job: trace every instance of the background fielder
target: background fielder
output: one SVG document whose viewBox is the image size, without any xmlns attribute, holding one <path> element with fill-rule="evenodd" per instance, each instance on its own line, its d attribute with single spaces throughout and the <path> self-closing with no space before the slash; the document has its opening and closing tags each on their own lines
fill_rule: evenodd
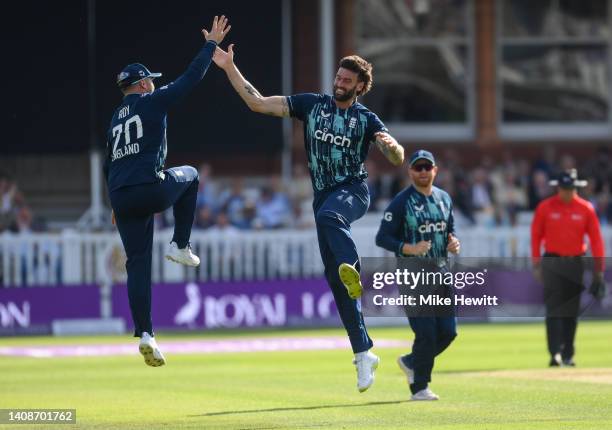
<svg viewBox="0 0 612 430">
<path fill-rule="evenodd" d="M 440 263 L 434 270 L 444 271 L 448 252 L 458 253 L 460 248 L 459 240 L 453 235 L 455 231 L 451 197 L 444 191 L 432 185 L 438 170 L 432 153 L 420 149 L 412 155 L 409 162 L 409 171 L 413 184 L 401 192 L 394 198 L 385 211 L 376 239 L 376 244 L 392 252 L 398 257 L 426 257 Z M 450 315 L 446 312 L 439 314 L 416 317 L 409 316 L 409 323 L 415 335 L 412 352 L 398 358 L 398 364 L 407 375 L 413 400 L 437 400 L 438 396 L 429 389 L 435 357 L 445 350 L 456 337 L 456 320 L 452 306 Z M 452 294 L 452 286 L 442 287 L 446 293 Z"/>
</svg>

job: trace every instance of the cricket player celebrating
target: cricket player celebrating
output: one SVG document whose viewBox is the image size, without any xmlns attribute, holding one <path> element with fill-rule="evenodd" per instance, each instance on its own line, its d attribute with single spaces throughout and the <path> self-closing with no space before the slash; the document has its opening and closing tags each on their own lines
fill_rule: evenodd
<svg viewBox="0 0 612 430">
<path fill-rule="evenodd" d="M 114 112 L 108 132 L 107 153 L 104 168 L 113 214 L 127 257 L 127 284 L 130 307 L 135 327 L 135 336 L 140 338 L 139 349 L 147 365 L 157 367 L 165 364 L 165 359 L 154 338 L 151 316 L 151 278 L 153 223 L 153 215 L 173 206 L 175 222 L 174 234 L 167 259 L 189 266 L 198 266 L 201 260 L 191 252 L 189 241 L 195 210 L 198 185 L 198 174 L 196 168 L 185 166 L 163 170 L 167 151 L 166 132 L 167 110 L 174 105 L 201 81 L 209 66 L 215 49 L 230 29 L 226 17 L 214 18 L 211 31 L 202 30 L 207 41 L 183 75 L 171 83 L 156 90 L 152 79 L 162 76 L 158 73 L 152 73 L 142 64 L 130 64 L 118 74 L 117 83 L 124 96 L 123 101 Z"/>
<path fill-rule="evenodd" d="M 409 171 L 413 184 L 401 192 L 394 198 L 385 211 L 376 239 L 377 245 L 394 253 L 398 257 L 426 257 L 445 262 L 448 252 L 458 254 L 461 245 L 454 235 L 454 224 L 451 198 L 446 192 L 434 186 L 433 183 L 438 170 L 433 156 L 429 151 L 419 150 L 412 155 L 409 162 Z M 446 349 L 456 336 L 456 320 L 453 307 L 451 309 L 452 315 L 409 317 L 409 323 L 415 334 L 412 353 L 398 357 L 398 364 L 407 377 L 413 400 L 438 400 L 438 396 L 429 389 L 435 357 Z"/>
<path fill-rule="evenodd" d="M 350 234 L 350 224 L 365 214 L 369 205 L 369 193 L 365 180 L 367 176 L 364 164 L 371 142 L 375 143 L 392 164 L 399 165 L 403 162 L 404 151 L 377 116 L 357 101 L 357 97 L 366 94 L 372 87 L 372 65 L 356 55 L 342 58 L 334 82 L 333 95 L 308 93 L 289 96 L 264 97 L 244 78 L 234 63 L 233 45 L 230 45 L 227 52 L 217 47 L 213 60 L 226 73 L 231 84 L 252 111 L 280 117 L 292 116 L 304 122 L 304 138 L 310 173 L 315 196 L 313 204 L 320 250 L 325 269 L 325 276 L 333 293 L 340 316 L 349 338 L 354 354 L 358 380 L 357 387 L 360 392 L 367 390 L 374 381 L 374 373 L 380 359 L 370 351 L 373 345 L 365 326 L 359 300 L 362 290 L 359 272 L 360 268 L 356 246 Z"/>
</svg>

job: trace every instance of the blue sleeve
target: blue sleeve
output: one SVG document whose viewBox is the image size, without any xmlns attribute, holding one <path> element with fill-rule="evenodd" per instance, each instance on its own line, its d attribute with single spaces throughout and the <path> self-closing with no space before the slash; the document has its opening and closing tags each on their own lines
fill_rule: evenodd
<svg viewBox="0 0 612 430">
<path fill-rule="evenodd" d="M 372 142 L 374 139 L 374 134 L 381 132 L 388 132 L 388 130 L 382 121 L 378 117 L 377 115 L 370 111 L 368 115 L 368 120 L 365 137 L 365 142 Z"/>
<path fill-rule="evenodd" d="M 394 253 L 397 257 L 403 255 L 401 249 L 404 243 L 401 239 L 401 235 L 402 221 L 404 217 L 404 204 L 405 200 L 402 193 L 395 197 L 385 210 L 376 238 L 376 245 Z"/>
<path fill-rule="evenodd" d="M 311 93 L 304 93 L 302 94 L 298 94 L 287 97 L 287 100 L 289 108 L 290 116 L 298 119 L 304 121 L 306 117 L 311 110 L 314 105 L 319 101 L 321 96 L 319 94 Z"/>
<path fill-rule="evenodd" d="M 163 109 L 167 109 L 173 104 L 177 102 L 194 88 L 202 79 L 211 63 L 213 55 L 217 45 L 214 41 L 208 41 L 196 56 L 183 74 L 174 81 L 169 84 L 158 89 L 151 94 L 151 100 Z"/>
</svg>

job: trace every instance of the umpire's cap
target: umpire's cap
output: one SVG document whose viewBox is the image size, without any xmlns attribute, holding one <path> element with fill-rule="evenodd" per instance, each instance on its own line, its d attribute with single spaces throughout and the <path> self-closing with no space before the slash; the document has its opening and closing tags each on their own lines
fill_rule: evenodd
<svg viewBox="0 0 612 430">
<path fill-rule="evenodd" d="M 153 73 L 150 71 L 143 65 L 139 63 L 133 63 L 125 67 L 117 76 L 117 85 L 122 89 L 126 87 L 134 84 L 146 78 L 157 78 L 163 75 L 160 73 Z"/>
<path fill-rule="evenodd" d="M 557 186 L 564 189 L 570 189 L 580 187 L 584 187 L 588 184 L 586 180 L 579 180 L 578 178 L 577 169 L 572 169 L 560 173 L 556 179 L 549 181 L 549 185 L 553 186 Z"/>
</svg>

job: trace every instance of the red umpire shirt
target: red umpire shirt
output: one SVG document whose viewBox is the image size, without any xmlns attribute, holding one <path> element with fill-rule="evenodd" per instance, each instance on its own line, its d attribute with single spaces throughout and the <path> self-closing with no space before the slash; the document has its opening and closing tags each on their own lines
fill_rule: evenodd
<svg viewBox="0 0 612 430">
<path fill-rule="evenodd" d="M 588 201 L 575 195 L 569 203 L 565 203 L 559 196 L 555 195 L 544 200 L 537 206 L 531 228 L 531 238 L 532 256 L 535 263 L 539 263 L 541 256 L 541 245 L 543 240 L 545 252 L 562 256 L 580 256 L 586 252 L 587 246 L 584 240 L 584 234 L 588 235 L 592 253 L 595 258 L 597 272 L 603 270 L 604 247 L 598 219 L 595 210 Z"/>
</svg>

